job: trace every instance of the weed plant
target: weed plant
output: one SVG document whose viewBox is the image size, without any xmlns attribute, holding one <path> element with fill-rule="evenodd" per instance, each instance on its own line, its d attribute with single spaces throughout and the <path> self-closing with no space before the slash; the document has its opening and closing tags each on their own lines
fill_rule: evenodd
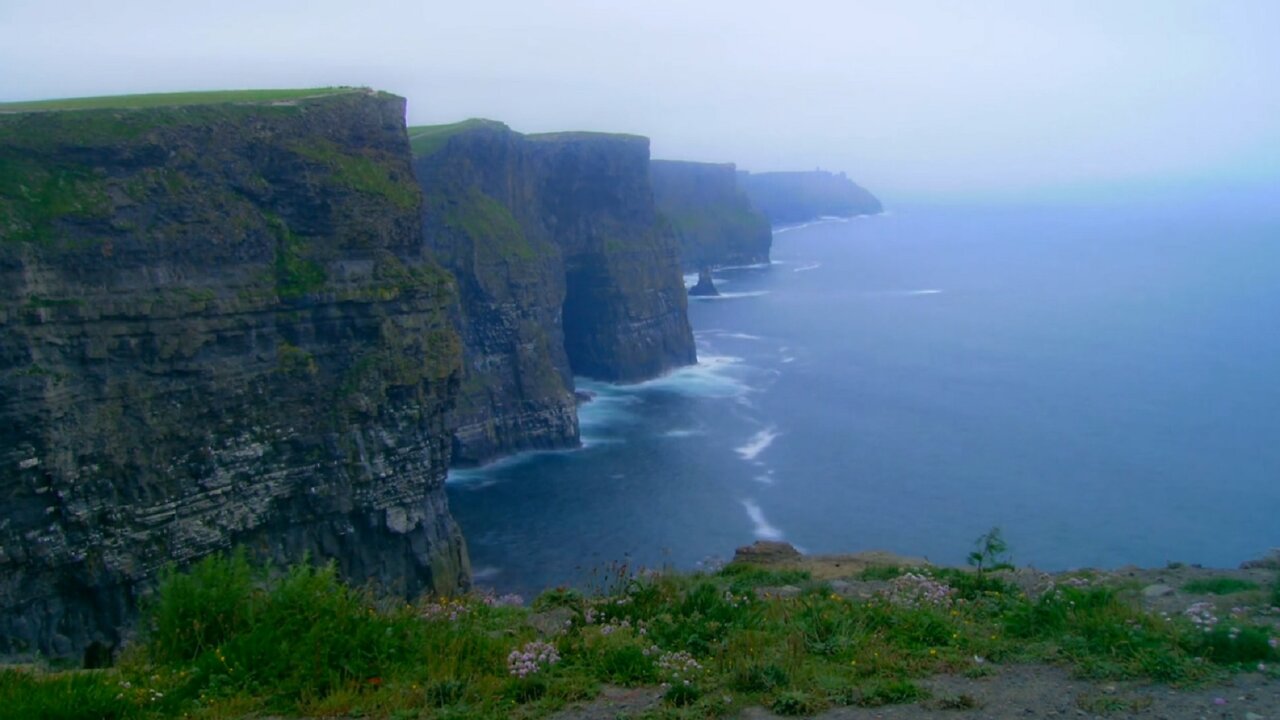
<svg viewBox="0 0 1280 720">
<path fill-rule="evenodd" d="M 556 588 L 526 607 L 512 600 L 474 595 L 404 604 L 340 582 L 333 567 L 303 564 L 275 573 L 234 555 L 206 559 L 184 572 L 166 572 L 146 613 L 140 639 L 112 670 L 0 673 L 0 706 L 15 717 L 79 718 L 238 717 L 249 715 L 448 718 L 537 718 L 597 694 L 602 684 L 658 687 L 662 698 L 649 717 L 724 717 L 756 704 L 781 715 L 808 715 L 833 705 L 874 706 L 925 701 L 927 694 L 917 680 L 940 671 L 980 677 L 998 663 L 1028 660 L 1065 663 L 1083 677 L 1147 679 L 1185 684 L 1279 660 L 1271 629 L 1218 618 L 1207 608 L 1169 618 L 1145 613 L 1126 592 L 1085 582 L 1060 585 L 1033 597 L 1016 590 L 985 556 L 984 571 L 912 570 L 876 576 L 879 589 L 870 599 L 843 595 L 803 573 L 732 564 L 714 574 L 618 572 L 600 594 Z M 779 594 L 783 584 L 801 589 Z"/>
</svg>

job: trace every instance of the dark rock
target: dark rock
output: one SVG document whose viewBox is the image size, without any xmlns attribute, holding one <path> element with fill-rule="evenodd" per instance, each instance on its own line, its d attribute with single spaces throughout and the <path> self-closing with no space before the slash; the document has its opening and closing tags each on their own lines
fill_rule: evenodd
<svg viewBox="0 0 1280 720">
<path fill-rule="evenodd" d="M 774 225 L 811 220 L 826 216 L 847 217 L 866 214 L 876 214 L 883 211 L 880 201 L 869 192 L 849 179 L 844 173 L 835 174 L 817 170 L 801 172 L 738 173 L 739 183 L 753 204 L 761 210 Z"/>
<path fill-rule="evenodd" d="M 734 165 L 660 160 L 653 160 L 650 167 L 655 201 L 659 210 L 669 221 L 680 244 L 682 267 L 692 270 L 707 266 L 744 265 L 768 262 L 772 236 L 769 219 L 757 209 L 739 186 Z"/>
<path fill-rule="evenodd" d="M 712 297 L 721 295 L 714 284 L 710 269 L 705 267 L 699 271 L 699 278 L 697 284 L 689 290 L 689 296 L 708 297 Z"/>
<path fill-rule="evenodd" d="M 455 462 L 470 465 L 519 450 L 570 447 L 579 444 L 573 374 L 620 381 L 642 380 L 696 360 L 673 237 L 655 211 L 648 179 L 648 140 L 642 137 L 583 133 L 524 136 L 492 121 L 475 120 L 453 125 L 412 129 L 416 173 L 425 195 L 424 224 L 429 245 L 458 280 L 462 301 L 457 320 L 464 342 L 465 376 L 459 401 L 453 413 Z"/>
<path fill-rule="evenodd" d="M 1241 569 L 1267 569 L 1280 570 L 1280 548 L 1272 548 L 1265 556 L 1244 562 L 1240 565 Z"/>
<path fill-rule="evenodd" d="M 765 564 L 795 560 L 801 558 L 801 553 L 789 543 L 778 541 L 768 541 L 760 540 L 750 545 L 737 548 L 732 562 L 738 562 L 756 564 Z"/>
<path fill-rule="evenodd" d="M 541 224 L 537 179 L 524 138 L 498 122 L 472 121 L 447 128 L 414 128 L 415 136 L 440 138 L 436 144 L 415 158 L 414 169 L 424 194 L 423 222 L 425 238 L 436 256 L 456 278 L 462 299 L 455 319 L 464 343 L 464 378 L 460 397 L 450 416 L 455 465 L 472 465 L 521 450 L 569 448 L 580 444 L 571 366 L 565 350 L 562 310 L 566 294 L 564 259 L 560 247 Z"/>
<path fill-rule="evenodd" d="M 356 90 L 302 101 L 0 115 L 0 384 L 0 654 L 81 655 L 96 665 L 119 643 L 161 566 L 185 564 L 239 544 L 268 560 L 334 559 L 345 576 L 411 595 L 428 588 L 455 592 L 469 585 L 466 551 L 442 490 L 449 454 L 445 416 L 458 391 L 461 344 L 448 319 L 456 298 L 451 279 L 422 253 L 421 195 L 413 180 L 402 98 Z"/>
<path fill-rule="evenodd" d="M 530 157 L 539 180 L 540 214 L 549 233 L 562 248 L 566 269 L 566 294 L 563 310 L 566 351 L 574 374 L 607 381 L 632 382 L 651 378 L 673 368 L 696 362 L 695 348 L 687 314 L 687 304 L 675 237 L 655 208 L 649 177 L 649 141 L 644 137 L 590 133 L 559 133 L 526 136 L 531 148 Z"/>
</svg>

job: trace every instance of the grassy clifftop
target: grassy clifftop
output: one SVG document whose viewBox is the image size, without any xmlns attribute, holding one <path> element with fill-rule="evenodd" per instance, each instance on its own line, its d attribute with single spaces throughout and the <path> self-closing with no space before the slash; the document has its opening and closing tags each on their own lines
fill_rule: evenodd
<svg viewBox="0 0 1280 720">
<path fill-rule="evenodd" d="M 1202 581 L 1178 583 L 1186 610 L 1160 613 L 1157 600 L 1174 596 L 1173 587 L 1136 588 L 1124 573 L 967 570 L 887 564 L 883 553 L 808 559 L 775 542 L 744 549 L 731 565 L 712 573 L 635 572 L 623 565 L 600 574 L 596 591 L 549 590 L 526 608 L 519 598 L 478 595 L 390 604 L 339 583 L 331 570 L 301 566 L 270 579 L 238 557 L 206 559 L 190 573 L 166 578 L 139 643 L 116 670 L 89 675 L 0 673 L 0 703 L 40 716 L 79 717 L 236 717 L 256 715 L 452 718 L 619 717 L 658 718 L 774 717 L 748 708 L 765 706 L 777 715 L 851 717 L 841 706 L 915 705 L 918 712 L 969 710 L 981 717 L 1024 717 L 1029 695 L 1042 710 L 1061 715 L 1143 711 L 1171 718 L 1201 717 L 1228 693 L 1211 685 L 1229 680 L 1236 718 L 1275 700 L 1276 633 L 1268 605 L 1280 604 L 1280 583 L 1272 570 L 1198 572 Z M 1164 687 L 1124 683 L 1130 680 L 1165 683 Z M 587 707 L 561 714 L 566 705 L 586 703 Z"/>
<path fill-rule="evenodd" d="M 265 89 L 141 94 L 55 99 L 0 103 L 0 112 L 35 112 L 104 109 L 133 109 L 229 103 L 261 103 L 288 102 L 330 95 L 372 92 L 365 88 L 341 87 L 324 87 L 303 89 Z"/>
</svg>

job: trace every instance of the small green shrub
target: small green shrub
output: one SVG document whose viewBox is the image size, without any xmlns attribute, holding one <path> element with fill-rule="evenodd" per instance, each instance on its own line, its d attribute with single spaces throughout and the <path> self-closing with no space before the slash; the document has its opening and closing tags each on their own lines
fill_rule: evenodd
<svg viewBox="0 0 1280 720">
<path fill-rule="evenodd" d="M 856 577 L 860 580 L 867 581 L 887 581 L 897 578 L 909 570 L 894 565 L 892 566 L 876 566 L 868 567 L 861 571 Z"/>
<path fill-rule="evenodd" d="M 255 575 L 242 549 L 228 556 L 218 555 L 206 557 L 183 573 L 171 567 L 162 573 L 155 600 L 145 608 L 144 625 L 147 629 L 148 647 L 154 658 L 161 662 L 182 662 L 191 660 L 248 628 L 252 619 L 252 602 L 256 592 Z"/>
<path fill-rule="evenodd" d="M 793 716 L 812 715 L 823 709 L 823 704 L 819 699 L 808 693 L 800 691 L 788 691 L 779 694 L 770 706 L 772 711 L 782 716 Z"/>
<path fill-rule="evenodd" d="M 864 689 L 856 704 L 865 707 L 877 707 L 886 705 L 911 703 L 928 697 L 928 692 L 911 681 L 906 679 L 897 679 L 874 683 Z"/>
<path fill-rule="evenodd" d="M 652 658 L 640 647 L 632 642 L 608 648 L 600 654 L 595 666 L 598 677 L 602 680 L 624 686 L 636 686 L 654 682 L 657 678 L 657 672 Z"/>
<path fill-rule="evenodd" d="M 1204 594 L 1225 595 L 1258 589 L 1259 585 L 1255 582 L 1225 577 L 1192 580 L 1186 583 L 1181 587 L 1184 592 L 1192 594 Z"/>
<path fill-rule="evenodd" d="M 976 549 L 967 555 L 967 560 L 970 565 L 975 567 L 978 575 L 983 575 L 985 571 L 999 569 L 1011 569 L 1012 565 L 1008 553 L 1009 548 L 999 527 L 992 527 L 988 532 L 981 535 L 975 540 Z"/>
<path fill-rule="evenodd" d="M 675 707 L 686 707 L 694 704 L 702 697 L 702 693 L 698 686 L 691 684 L 678 683 L 670 685 L 663 695 L 664 702 Z"/>
<path fill-rule="evenodd" d="M 751 663 L 734 671 L 729 680 L 730 687 L 741 692 L 767 692 L 787 687 L 790 683 L 790 677 L 785 668 L 773 663 Z"/>
<path fill-rule="evenodd" d="M 747 592 L 757 587 L 768 586 L 797 585 L 812 580 L 811 572 L 800 570 L 773 570 L 763 567 L 746 563 L 731 563 L 720 570 L 719 577 L 730 579 L 730 591 L 739 594 Z"/>
<path fill-rule="evenodd" d="M 524 678 L 513 678 L 507 682 L 503 695 L 506 699 L 518 703 L 529 703 L 540 699 L 547 694 L 549 684 L 547 680 L 539 675 L 534 675 Z"/>
<path fill-rule="evenodd" d="M 1216 663 L 1228 665 L 1243 663 L 1251 664 L 1280 657 L 1280 653 L 1270 645 L 1270 632 L 1264 628 L 1224 624 L 1216 625 L 1209 633 L 1199 633 L 1195 651 L 1200 655 Z"/>
<path fill-rule="evenodd" d="M 459 702 L 465 696 L 466 686 L 462 681 L 452 679 L 433 682 L 426 687 L 426 696 L 429 703 L 435 707 L 445 707 Z"/>
</svg>

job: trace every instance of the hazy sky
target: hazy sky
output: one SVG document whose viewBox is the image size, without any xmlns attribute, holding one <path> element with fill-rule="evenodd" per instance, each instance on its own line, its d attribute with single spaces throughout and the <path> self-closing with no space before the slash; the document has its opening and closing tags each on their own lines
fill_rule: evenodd
<svg viewBox="0 0 1280 720">
<path fill-rule="evenodd" d="M 474 116 L 497 118 L 524 132 L 582 128 L 650 135 L 655 157 L 735 162 L 751 170 L 825 168 L 845 171 L 873 190 L 890 197 L 1052 194 L 1093 186 L 1268 179 L 1280 177 L 1280 0 L 1099 0 L 1095 2 L 856 1 L 650 0 L 635 2 L 437 0 L 0 0 L 0 100 L 218 88 L 368 85 L 407 96 L 411 123 L 447 122 Z"/>
</svg>

